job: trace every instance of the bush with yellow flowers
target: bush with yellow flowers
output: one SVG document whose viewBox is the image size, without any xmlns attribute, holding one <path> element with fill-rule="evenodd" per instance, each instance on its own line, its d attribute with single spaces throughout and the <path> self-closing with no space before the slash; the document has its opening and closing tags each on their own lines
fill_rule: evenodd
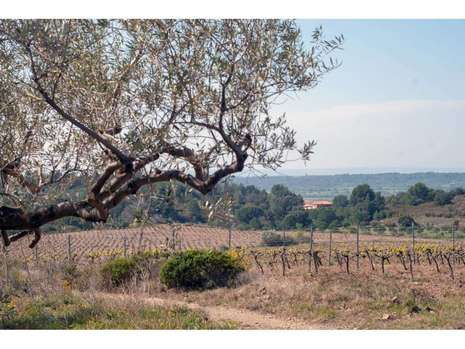
<svg viewBox="0 0 465 349">
<path fill-rule="evenodd" d="M 15 317 L 17 313 L 17 304 L 18 300 L 17 297 L 13 296 L 5 295 L 0 300 L 0 319 L 5 319 L 7 320 L 15 318 Z"/>
</svg>

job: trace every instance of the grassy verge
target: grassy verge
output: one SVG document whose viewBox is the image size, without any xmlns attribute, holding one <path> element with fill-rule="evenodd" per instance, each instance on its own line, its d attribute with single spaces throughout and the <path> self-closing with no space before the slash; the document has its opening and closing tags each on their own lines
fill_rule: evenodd
<svg viewBox="0 0 465 349">
<path fill-rule="evenodd" d="M 108 302 L 100 300 L 92 300 L 72 295 L 62 295 L 58 296 L 14 299 L 4 300 L 0 305 L 0 329 L 7 329 L 233 329 L 237 327 L 233 322 L 214 322 L 208 319 L 204 313 L 181 307 L 167 307 L 151 306 L 134 301 L 128 302 Z"/>
<path fill-rule="evenodd" d="M 304 277 L 291 274 L 285 277 L 270 276 L 266 277 L 258 275 L 249 283 L 233 289 L 219 289 L 202 292 L 190 292 L 177 295 L 169 292 L 168 297 L 186 299 L 204 305 L 220 305 L 246 309 L 283 318 L 295 318 L 311 324 L 320 325 L 326 328 L 341 329 L 465 329 L 465 297 L 461 281 L 453 282 L 446 274 L 436 275 L 425 267 L 424 272 L 417 271 L 415 282 L 410 281 L 408 273 L 399 278 L 399 271 L 388 270 L 384 276 L 379 272 L 363 271 L 349 275 L 334 268 L 332 272 Z M 299 274 L 303 275 L 303 269 Z"/>
</svg>

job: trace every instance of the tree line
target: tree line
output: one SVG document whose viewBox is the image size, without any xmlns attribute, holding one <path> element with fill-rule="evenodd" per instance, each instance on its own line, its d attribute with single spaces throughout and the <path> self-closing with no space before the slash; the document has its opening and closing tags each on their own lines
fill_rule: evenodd
<svg viewBox="0 0 465 349">
<path fill-rule="evenodd" d="M 186 185 L 175 183 L 159 183 L 142 191 L 140 196 L 130 198 L 112 210 L 106 226 L 122 228 L 154 223 L 184 223 L 222 225 L 234 224 L 239 229 L 306 229 L 312 227 L 319 229 L 332 229 L 357 225 L 365 225 L 391 216 L 390 207 L 402 205 L 417 205 L 428 202 L 440 205 L 450 204 L 455 196 L 465 194 L 465 189 L 457 188 L 450 191 L 436 190 L 428 187 L 422 183 L 415 184 L 406 191 L 387 197 L 382 196 L 380 192 L 375 192 L 367 183 L 354 187 L 350 195 L 339 195 L 333 198 L 332 207 L 322 207 L 311 210 L 304 210 L 304 200 L 302 196 L 293 192 L 283 185 L 279 184 L 273 186 L 270 191 L 261 190 L 252 185 L 244 185 L 228 181 L 217 186 L 211 193 L 204 195 L 192 190 Z M 212 215 L 207 203 L 216 203 L 226 197 L 230 198 L 231 206 L 229 210 L 231 217 L 226 222 Z M 62 221 L 48 226 L 48 230 L 85 229 L 92 229 L 94 225 L 75 218 L 66 218 Z M 69 188 L 66 195 L 85 195 L 85 188 L 78 178 Z M 402 216 L 401 226 L 409 226 L 413 220 L 406 221 Z"/>
</svg>

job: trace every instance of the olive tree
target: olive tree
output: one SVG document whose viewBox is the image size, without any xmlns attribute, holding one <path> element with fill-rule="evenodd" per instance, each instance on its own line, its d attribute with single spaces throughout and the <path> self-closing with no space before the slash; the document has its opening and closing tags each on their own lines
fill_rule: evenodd
<svg viewBox="0 0 465 349">
<path fill-rule="evenodd" d="M 290 94 L 314 88 L 324 75 L 340 65 L 330 56 L 333 51 L 342 48 L 343 36 L 325 39 L 319 27 L 305 43 L 296 22 L 288 20 L 0 20 L 0 228 L 5 245 L 33 233 L 32 247 L 40 240 L 40 226 L 65 217 L 75 217 L 92 222 L 107 222 L 110 210 L 145 186 L 164 181 L 180 182 L 205 195 L 223 179 L 248 167 L 278 168 L 286 159 L 286 154 L 297 151 L 302 159 L 308 159 L 315 144 L 313 140 L 299 146 L 296 142 L 294 130 L 288 126 L 284 115 L 274 115 L 272 105 L 283 102 Z M 66 187 L 77 179 L 86 183 L 86 195 L 71 194 Z"/>
</svg>

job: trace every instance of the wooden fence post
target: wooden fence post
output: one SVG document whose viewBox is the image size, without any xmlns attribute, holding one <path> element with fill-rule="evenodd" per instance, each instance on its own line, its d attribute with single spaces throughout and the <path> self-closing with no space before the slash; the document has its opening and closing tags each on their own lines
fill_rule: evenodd
<svg viewBox="0 0 465 349">
<path fill-rule="evenodd" d="M 331 266 L 332 264 L 331 260 L 332 246 L 332 235 L 333 231 L 331 230 L 330 229 L 329 245 L 328 261 L 328 265 Z"/>
<path fill-rule="evenodd" d="M 128 249 L 127 242 L 127 238 L 126 235 L 123 239 L 123 245 L 124 257 L 127 257 L 127 247 Z"/>
<path fill-rule="evenodd" d="M 4 247 L 3 250 L 4 253 L 3 253 L 5 264 L 5 271 L 6 285 L 7 290 L 8 288 L 10 283 L 9 280 L 9 273 L 8 256 L 8 251 L 6 247 Z"/>
<path fill-rule="evenodd" d="M 412 259 L 412 255 L 411 257 L 410 252 L 407 253 L 407 254 L 409 261 L 409 267 L 411 278 L 412 282 L 414 278 L 413 272 Z"/>
<path fill-rule="evenodd" d="M 39 244 L 37 244 L 34 248 L 35 262 L 37 267 L 39 264 L 39 255 L 38 248 Z"/>
<path fill-rule="evenodd" d="M 313 226 L 311 226 L 310 237 L 310 250 L 312 254 L 313 252 L 313 237 L 314 233 Z"/>
<path fill-rule="evenodd" d="M 286 274 L 285 251 L 286 251 L 285 247 L 284 247 L 281 252 L 282 269 L 282 276 L 284 277 Z"/>
<path fill-rule="evenodd" d="M 139 235 L 138 248 L 137 247 L 138 252 L 141 252 L 142 250 L 143 234 L 144 234 L 143 229 L 143 227 Z"/>
<path fill-rule="evenodd" d="M 313 227 L 311 224 L 310 229 L 310 245 L 308 255 L 309 253 L 308 265 L 309 271 L 311 274 L 311 267 L 313 256 Z"/>
<path fill-rule="evenodd" d="M 232 239 L 232 228 L 230 224 L 228 227 L 228 247 L 229 251 L 231 249 Z"/>
<path fill-rule="evenodd" d="M 360 254 L 359 243 L 360 229 L 360 225 L 359 223 L 357 231 L 356 246 L 356 262 L 357 270 L 359 270 L 359 260 Z"/>
<path fill-rule="evenodd" d="M 413 263 L 416 264 L 416 260 L 415 243 L 415 232 L 414 223 L 413 221 L 411 225 L 412 231 L 412 247 L 413 259 Z"/>
<path fill-rule="evenodd" d="M 71 236 L 69 233 L 67 236 L 67 246 L 68 258 L 68 262 L 71 262 L 72 258 L 71 245 Z"/>
<path fill-rule="evenodd" d="M 174 227 L 172 227 L 172 232 L 171 243 L 171 247 L 174 252 L 176 248 L 176 232 Z"/>
</svg>

